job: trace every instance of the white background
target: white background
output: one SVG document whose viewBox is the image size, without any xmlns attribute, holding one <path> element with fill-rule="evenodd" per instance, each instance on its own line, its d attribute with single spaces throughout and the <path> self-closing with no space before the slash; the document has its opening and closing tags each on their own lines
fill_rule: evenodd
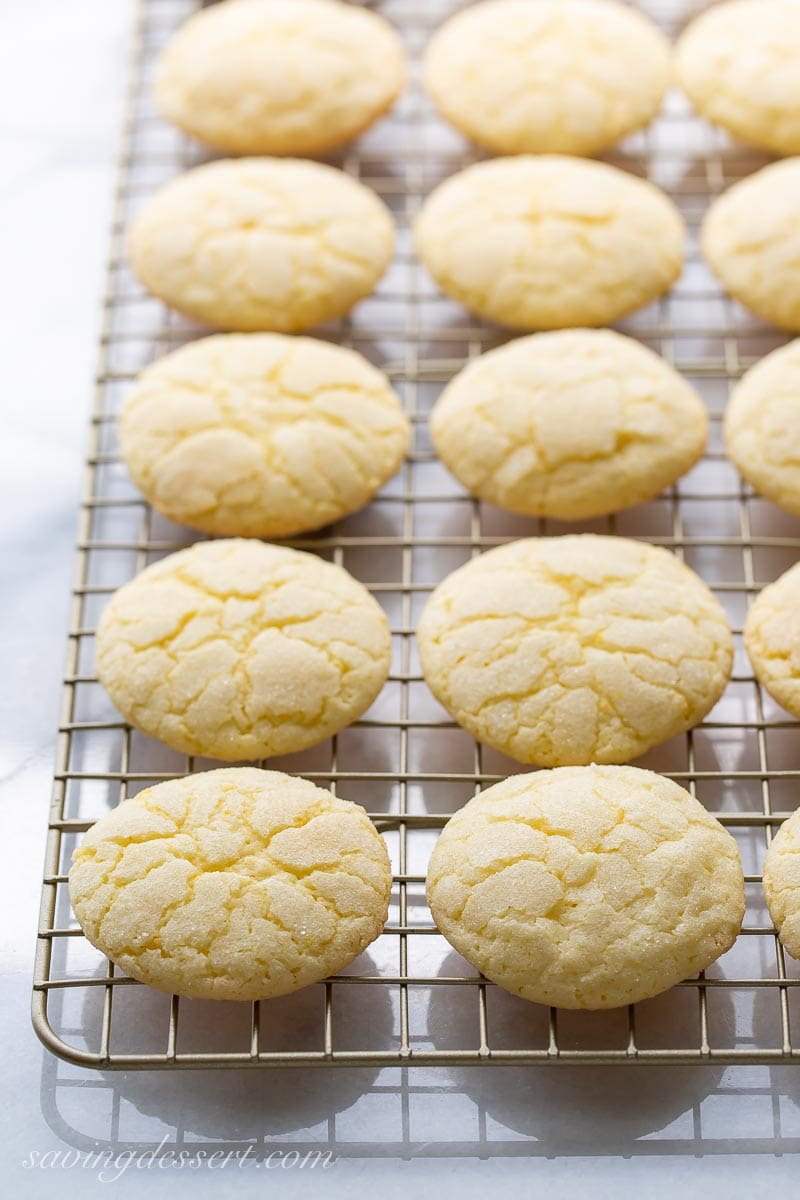
<svg viewBox="0 0 800 1200">
<path fill-rule="evenodd" d="M 3 1127 L 1 1167 L 15 1196 L 91 1193 L 101 1186 L 123 1191 L 146 1187 L 153 1196 L 184 1189 L 199 1197 L 225 1188 L 285 1195 L 351 1195 L 374 1184 L 388 1197 L 418 1189 L 471 1197 L 498 1185 L 553 1196 L 698 1196 L 712 1186 L 734 1197 L 796 1187 L 794 1155 L 800 1150 L 800 1072 L 792 1068 L 575 1070 L 571 1069 L 424 1071 L 101 1075 L 60 1064 L 40 1049 L 29 1025 L 29 990 L 81 466 L 91 392 L 118 123 L 131 12 L 126 0 L 1 0 L 0 5 L 0 106 L 3 146 L 0 168 L 3 435 L 0 439 L 3 539 L 0 722 L 0 783 L 3 815 L 2 934 Z M 33 1150 L 146 1147 L 163 1141 L 193 1147 L 235 1147 L 267 1131 L 269 1145 L 327 1146 L 332 1136 L 337 1165 L 325 1173 L 242 1171 L 127 1171 L 119 1182 L 103 1184 L 83 1169 L 47 1173 L 22 1166 Z"/>
</svg>

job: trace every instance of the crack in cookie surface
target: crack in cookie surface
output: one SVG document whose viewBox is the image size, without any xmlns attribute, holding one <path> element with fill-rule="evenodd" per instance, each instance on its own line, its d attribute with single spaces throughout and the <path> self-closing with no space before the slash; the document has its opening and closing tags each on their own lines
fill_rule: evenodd
<svg viewBox="0 0 800 1200">
<path fill-rule="evenodd" d="M 480 794 L 452 818 L 436 843 L 428 873 L 427 895 L 438 927 L 454 947 L 487 977 L 518 996 L 541 1003 L 570 1008 L 609 1008 L 648 998 L 705 968 L 734 943 L 744 915 L 744 880 L 736 842 L 698 801 L 671 781 L 637 768 L 594 766 L 562 769 L 512 777 Z"/>
<path fill-rule="evenodd" d="M 227 768 L 157 785 L 126 801 L 91 828 L 75 852 L 68 882 L 74 911 L 87 937 L 126 973 L 158 989 L 194 997 L 249 1000 L 285 994 L 339 971 L 379 935 L 386 919 L 391 876 L 386 846 L 362 809 L 299 778 L 248 768 Z"/>
<path fill-rule="evenodd" d="M 747 372 L 734 390 L 725 412 L 725 444 L 728 455 L 741 474 L 758 492 L 793 514 L 800 514 L 800 340 L 770 353 Z"/>
<path fill-rule="evenodd" d="M 431 437 L 438 453 L 450 470 L 474 495 L 515 512 L 573 520 L 602 515 L 648 500 L 685 473 L 701 456 L 706 442 L 708 424 L 704 406 L 698 395 L 665 362 L 639 343 L 608 330 L 570 330 L 522 337 L 469 363 L 445 388 L 430 416 Z"/>
<path fill-rule="evenodd" d="M 800 160 L 792 158 L 765 167 L 732 186 L 712 203 L 704 219 L 701 232 L 701 246 L 705 258 L 727 291 L 755 314 L 787 331 L 800 332 L 800 286 L 797 281 L 800 274 Z"/>
<path fill-rule="evenodd" d="M 762 590 L 753 603 L 747 615 L 744 632 L 745 647 L 758 681 L 780 705 L 795 716 L 800 716 L 800 563 Z"/>
<path fill-rule="evenodd" d="M 699 578 L 667 550 L 638 542 L 592 534 L 518 541 L 485 553 L 452 574 L 436 589 L 423 611 L 417 634 L 422 671 L 435 696 L 474 737 L 520 761 L 545 766 L 624 762 L 698 723 L 720 697 L 730 675 L 733 653 L 732 636 L 723 609 Z"/>
<path fill-rule="evenodd" d="M 168 355 L 143 371 L 123 408 L 120 423 L 121 450 L 133 479 L 155 507 L 174 520 L 210 533 L 232 536 L 283 537 L 324 526 L 364 506 L 399 467 L 409 444 L 409 424 L 385 376 L 353 351 L 313 339 L 270 334 L 230 334 L 201 339 Z"/>
<path fill-rule="evenodd" d="M 390 24 L 376 12 L 330 0 L 238 0 L 201 11 L 185 22 L 159 58 L 155 83 L 155 100 L 166 118 L 217 149 L 236 154 L 319 154 L 357 136 L 390 107 L 402 89 L 405 71 L 402 44 Z"/>
<path fill-rule="evenodd" d="M 244 158 L 214 161 L 192 169 L 163 186 L 142 208 L 129 230 L 129 257 L 135 274 L 149 291 L 186 315 L 213 326 L 233 330 L 293 332 L 339 316 L 371 292 L 392 258 L 395 231 L 389 211 L 373 192 L 339 170 L 323 164 L 296 159 Z"/>
<path fill-rule="evenodd" d="M 117 707 L 134 726 L 185 753 L 237 761 L 293 752 L 324 740 L 357 718 L 373 702 L 388 676 L 391 638 L 383 611 L 362 585 L 338 567 L 312 555 L 254 541 L 228 540 L 198 544 L 152 565 L 114 594 L 99 623 L 96 642 L 96 672 Z"/>
<path fill-rule="evenodd" d="M 796 811 L 780 827 L 768 848 L 763 869 L 763 888 L 770 915 L 776 926 L 781 942 L 792 957 L 800 959 L 800 815 Z"/>
<path fill-rule="evenodd" d="M 611 145 L 635 129 L 648 123 L 657 111 L 670 77 L 670 50 L 666 39 L 648 19 L 626 6 L 602 0 L 487 0 L 453 16 L 432 37 L 425 56 L 425 86 L 443 116 L 474 140 L 499 154 L 537 153 L 594 154 Z"/>
<path fill-rule="evenodd" d="M 656 187 L 604 163 L 553 155 L 522 155 L 477 163 L 440 184 L 425 202 L 413 230 L 418 253 L 442 291 L 482 317 L 519 330 L 543 330 L 608 324 L 667 291 L 682 269 L 685 230 L 677 209 Z"/>
<path fill-rule="evenodd" d="M 795 0 L 732 0 L 714 6 L 692 22 L 681 38 L 676 49 L 676 65 L 679 82 L 698 111 L 710 121 L 719 124 L 744 141 L 778 155 L 793 155 L 800 152 L 800 111 L 796 100 L 800 90 L 800 21 Z"/>
</svg>

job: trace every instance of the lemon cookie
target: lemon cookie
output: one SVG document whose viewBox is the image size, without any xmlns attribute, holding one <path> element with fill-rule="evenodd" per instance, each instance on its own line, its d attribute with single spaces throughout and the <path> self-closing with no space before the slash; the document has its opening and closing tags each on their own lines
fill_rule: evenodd
<svg viewBox="0 0 800 1200">
<path fill-rule="evenodd" d="M 763 871 L 763 888 L 769 912 L 778 932 L 781 943 L 793 958 L 800 958 L 800 810 L 796 810 L 781 826 L 774 837 L 766 854 Z"/>
<path fill-rule="evenodd" d="M 651 301 L 668 289 L 682 271 L 684 226 L 675 205 L 653 185 L 606 164 L 560 156 L 521 156 L 478 163 L 445 181 L 429 196 L 415 224 L 415 240 L 420 257 L 442 290 L 480 316 L 514 328 L 529 330 L 609 323 Z"/>
<path fill-rule="evenodd" d="M 432 852 L 426 891 L 436 924 L 450 943 L 489 979 L 523 999 L 570 1009 L 604 1009 L 634 1003 L 658 994 L 709 966 L 735 942 L 745 911 L 743 871 L 735 841 L 694 797 L 670 780 L 637 768 L 589 766 L 514 776 L 479 794 L 449 821 Z"/>
<path fill-rule="evenodd" d="M 313 155 L 330 150 L 360 134 L 391 106 L 403 88 L 405 70 L 402 43 L 388 22 L 374 12 L 335 0 L 231 0 L 196 13 L 180 29 L 159 58 L 155 84 L 155 101 L 165 117 L 190 134 L 221 151 L 237 154 Z"/>
<path fill-rule="evenodd" d="M 228 768 L 161 783 L 124 801 L 90 828 L 74 853 L 68 889 L 75 914 L 88 939 L 128 975 L 160 990 L 197 998 L 255 1000 L 283 995 L 322 979 L 346 966 L 381 933 L 387 914 L 391 875 L 386 846 L 362 808 L 300 778 L 249 768 Z"/>
<path fill-rule="evenodd" d="M 800 331 L 800 278 L 793 264 L 800 260 L 800 159 L 789 159 L 768 166 L 734 185 L 713 203 L 703 222 L 701 244 L 705 258 L 728 292 L 759 317 L 789 331 Z"/>
<path fill-rule="evenodd" d="M 734 391 L 725 414 L 725 441 L 728 455 L 745 479 L 759 492 L 787 511 L 800 515 L 800 341 L 796 341 L 769 354 L 746 373 Z"/>
<path fill-rule="evenodd" d="M 758 681 L 777 702 L 794 716 L 800 717 L 800 563 L 762 590 L 748 611 L 744 631 L 745 647 Z"/>
<path fill-rule="evenodd" d="M 658 356 L 635 341 L 608 330 L 579 330 L 535 334 L 494 350 L 469 363 L 448 385 L 432 410 L 429 430 L 438 455 L 462 484 L 480 498 L 518 513 L 574 520 L 606 514 L 648 500 L 685 473 L 702 455 L 707 439 L 706 409 L 695 391 Z"/>
<path fill-rule="evenodd" d="M 578 535 L 520 540 L 493 549 L 455 571 L 438 586 L 424 608 L 417 632 L 420 660 L 427 683 L 438 700 L 474 737 L 522 762 L 545 766 L 624 762 L 697 724 L 719 699 L 730 675 L 733 651 L 731 631 L 723 609 L 697 575 L 665 549 L 619 537 Z"/>
<path fill-rule="evenodd" d="M 291 332 L 340 316 L 372 291 L 391 260 L 394 241 L 393 219 L 375 194 L 354 179 L 327 165 L 292 159 L 242 159 L 211 162 L 195 168 L 166 184 L 145 204 L 131 226 L 128 243 L 131 266 L 145 289 L 196 321 L 228 329 Z"/>
<path fill-rule="evenodd" d="M 154 507 L 172 519 L 213 534 L 281 537 L 322 526 L 362 507 L 397 470 L 409 445 L 409 424 L 385 376 L 354 351 L 312 339 L 273 334 L 227 334 L 196 341 L 166 356 L 143 372 L 123 408 L 120 421 L 120 444 L 130 475 Z"/>
<path fill-rule="evenodd" d="M 714 6 L 702 14 L 686 29 L 677 46 L 676 67 L 680 84 L 700 114 L 750 144 L 781 156 L 800 153 L 800 3 L 796 0 L 733 0 Z"/>
<path fill-rule="evenodd" d="M 96 674 L 123 716 L 141 731 L 182 752 L 235 762 L 293 752 L 323 741 L 357 718 L 377 697 L 389 670 L 390 636 L 384 612 L 364 588 L 344 570 L 313 555 L 255 541 L 225 540 L 197 544 L 155 563 L 115 593 L 100 619 L 96 639 Z"/>
<path fill-rule="evenodd" d="M 626 5 L 608 0 L 486 0 L 452 16 L 431 39 L 425 58 L 424 83 L 441 114 L 467 136 L 496 154 L 541 153 L 595 154 L 654 118 L 670 79 L 670 48 L 667 40 L 648 19 Z"/>
</svg>

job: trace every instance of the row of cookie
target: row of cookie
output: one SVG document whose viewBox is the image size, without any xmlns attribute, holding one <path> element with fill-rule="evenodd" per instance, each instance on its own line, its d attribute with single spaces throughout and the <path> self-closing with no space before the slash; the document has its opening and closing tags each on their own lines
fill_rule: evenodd
<svg viewBox="0 0 800 1200">
<path fill-rule="evenodd" d="M 169 518 L 212 535 L 280 538 L 320 528 L 362 508 L 396 472 L 409 446 L 409 423 L 386 376 L 354 351 L 313 339 L 273 334 L 226 334 L 200 339 L 172 352 L 143 371 L 121 409 L 119 431 L 121 451 L 131 476 L 153 507 Z M 693 467 L 705 449 L 708 425 L 705 407 L 696 392 L 654 352 L 611 330 L 569 330 L 530 335 L 476 358 L 452 378 L 432 409 L 429 425 L 433 445 L 450 472 L 475 496 L 518 514 L 572 520 L 600 517 L 648 501 Z M 800 430 L 796 416 L 800 384 L 800 341 L 773 352 L 743 376 L 725 412 L 725 441 L 732 461 L 755 489 L 792 513 L 800 513 Z"/>
<path fill-rule="evenodd" d="M 452 817 L 437 840 L 427 871 L 427 900 L 440 933 L 485 977 L 526 1000 L 572 1009 L 608 1009 L 650 998 L 705 969 L 734 944 L 745 913 L 744 873 L 735 841 L 693 796 L 670 780 L 636 768 L 591 766 L 516 775 L 486 790 Z M 124 801 L 89 830 L 74 855 L 68 882 L 73 909 L 88 939 L 129 976 L 161 990 L 198 998 L 249 1001 L 281 996 L 331 976 L 350 964 L 386 927 L 392 879 L 386 846 L 363 809 L 300 778 L 248 768 L 227 768 L 162 783 Z M 800 891 L 795 863 L 800 842 L 800 812 L 780 829 L 766 855 L 763 887 L 770 912 L 789 953 L 800 957 Z"/>
<path fill-rule="evenodd" d="M 667 292 L 683 268 L 685 228 L 675 205 L 653 185 L 607 164 L 560 156 L 519 156 L 480 162 L 447 179 L 429 195 L 415 223 L 415 242 L 420 258 L 442 290 L 477 315 L 512 328 L 528 330 L 609 324 Z M 183 313 L 210 326 L 238 330 L 298 331 L 342 315 L 372 291 L 393 260 L 395 227 L 388 209 L 369 188 L 330 166 L 303 160 L 266 158 L 215 161 L 192 169 L 162 187 L 143 207 L 130 227 L 129 255 L 132 268 L 146 289 Z M 800 330 L 800 280 L 786 266 L 800 246 L 800 158 L 771 165 L 732 187 L 714 202 L 703 223 L 702 244 L 706 259 L 730 293 L 763 318 L 787 329 Z"/>
<path fill-rule="evenodd" d="M 474 141 L 494 153 L 598 154 L 654 118 L 674 74 L 670 43 L 646 17 L 616 0 L 483 0 L 445 22 L 426 47 L 424 85 L 441 115 Z M 156 101 L 162 113 L 183 130 L 219 151 L 237 154 L 318 154 L 328 152 L 362 133 L 395 102 L 405 83 L 403 46 L 390 25 L 377 14 L 331 0 L 230 0 L 191 17 L 162 53 L 156 77 Z M 701 114 L 754 145 L 778 154 L 800 153 L 800 118 L 797 105 L 800 30 L 794 0 L 728 0 L 691 23 L 678 44 L 675 67 L 678 81 Z"/>
<path fill-rule="evenodd" d="M 722 607 L 699 577 L 667 549 L 624 538 L 586 534 L 519 540 L 488 551 L 446 577 L 426 603 L 415 632 L 423 676 L 435 697 L 474 738 L 524 763 L 546 766 L 624 763 L 699 723 L 724 693 L 734 657 L 731 630 Z M 158 561 L 115 592 L 100 619 L 96 636 L 96 671 L 116 707 L 132 725 L 183 753 L 229 761 L 253 760 L 298 751 L 327 739 L 358 718 L 376 700 L 390 673 L 391 634 L 385 613 L 368 591 L 342 568 L 313 555 L 259 541 L 222 539 L 198 544 Z M 800 713 L 800 663 L 795 645 L 800 568 L 795 568 L 757 598 L 748 615 L 744 639 L 758 678 L 783 705 Z"/>
</svg>

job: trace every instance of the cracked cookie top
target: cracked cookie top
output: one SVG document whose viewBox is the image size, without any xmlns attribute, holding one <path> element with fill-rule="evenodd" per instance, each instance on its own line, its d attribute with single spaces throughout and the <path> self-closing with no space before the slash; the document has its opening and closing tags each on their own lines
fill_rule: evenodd
<svg viewBox="0 0 800 1200">
<path fill-rule="evenodd" d="M 765 167 L 735 184 L 713 202 L 704 219 L 701 232 L 702 251 L 708 263 L 727 291 L 756 315 L 788 331 L 800 332 L 800 160 L 792 158 Z"/>
<path fill-rule="evenodd" d="M 623 763 L 698 723 L 720 698 L 730 674 L 734 647 L 725 611 L 699 577 L 667 550 L 627 538 L 586 535 L 525 539 L 493 549 L 455 571 L 440 584 L 425 605 L 417 631 L 420 660 L 427 683 L 438 700 L 475 738 L 522 762 L 545 766 Z"/>
<path fill-rule="evenodd" d="M 769 354 L 746 372 L 733 391 L 724 419 L 726 450 L 731 460 L 743 476 L 758 492 L 789 512 L 800 515 L 800 339 Z"/>
<path fill-rule="evenodd" d="M 380 934 L 386 919 L 392 878 L 386 846 L 362 808 L 300 778 L 249 768 L 227 768 L 162 783 L 124 801 L 87 831 L 75 852 L 68 882 L 73 910 L 88 939 L 128 975 L 160 990 L 198 998 L 253 1000 L 282 995 L 329 976 L 344 967 Z"/>
<path fill-rule="evenodd" d="M 318 528 L 362 507 L 398 468 L 409 444 L 409 424 L 387 379 L 356 352 L 318 340 L 273 334 L 229 334 L 200 339 L 169 354 L 142 372 L 123 408 L 120 420 L 120 446 L 132 478 L 154 507 L 172 519 L 213 534 L 278 537 Z"/>
<path fill-rule="evenodd" d="M 482 792 L 448 822 L 434 849 L 428 870 L 427 897 L 437 926 L 451 944 L 486 977 L 516 995 L 535 1002 L 571 1009 L 609 1009 L 651 997 L 705 968 L 734 944 L 745 910 L 743 871 L 735 841 L 700 803 L 675 783 L 648 771 L 627 767 L 589 766 L 514 776 Z"/>
<path fill-rule="evenodd" d="M 573 330 L 538 334 L 512 342 L 469 363 L 446 387 L 431 413 L 430 430 L 437 453 L 460 482 L 480 498 L 515 512 L 574 520 L 602 515 L 648 500 L 685 473 L 702 455 L 708 434 L 705 406 L 694 390 L 658 356 L 634 340 L 608 330 Z"/>
<path fill-rule="evenodd" d="M 698 16 L 681 36 L 676 49 L 676 65 L 679 82 L 700 114 L 752 145 L 781 156 L 800 153 L 800 5 L 797 0 L 734 0 L 715 5 Z"/>
<path fill-rule="evenodd" d="M 318 155 L 356 137 L 392 105 L 403 87 L 405 72 L 403 45 L 389 23 L 376 12 L 334 0 L 230 0 L 190 16 L 161 54 L 156 73 L 155 98 L 163 115 L 187 132 L 219 150 L 236 154 Z"/>
<path fill-rule="evenodd" d="M 796 959 L 800 958 L 800 810 L 797 810 L 781 825 L 768 848 L 763 867 L 763 888 L 769 912 L 778 932 L 781 942 L 792 957 Z"/>
<path fill-rule="evenodd" d="M 118 710 L 132 725 L 181 752 L 230 761 L 256 759 L 300 750 L 328 738 L 357 718 L 374 701 L 387 677 L 390 658 L 390 636 L 385 614 L 366 589 L 343 569 L 313 555 L 256 541 L 222 540 L 198 544 L 158 561 L 116 592 L 101 617 L 96 636 L 96 672 Z"/>
<path fill-rule="evenodd" d="M 129 230 L 128 249 L 133 271 L 147 290 L 193 319 L 225 330 L 295 332 L 341 315 L 371 292 L 389 264 L 394 246 L 394 225 L 388 209 L 371 190 L 332 166 L 294 159 L 247 158 L 215 161 L 191 169 L 163 186 L 141 209 Z"/>
<path fill-rule="evenodd" d="M 761 591 L 748 611 L 744 631 L 745 647 L 758 681 L 780 705 L 796 717 L 800 717 L 800 563 L 790 569 Z"/>
<path fill-rule="evenodd" d="M 607 0 L 486 0 L 452 16 L 431 39 L 425 58 L 425 86 L 442 115 L 468 136 L 496 154 L 538 153 L 597 154 L 655 117 L 670 78 L 670 44 L 650 20 L 628 6 Z"/>
<path fill-rule="evenodd" d="M 517 329 L 528 330 L 605 325 L 649 302 L 667 290 L 682 271 L 685 232 L 682 218 L 673 204 L 656 186 L 604 163 L 553 155 L 521 156 L 478 162 L 440 184 L 427 199 L 414 226 L 417 251 L 441 290 L 483 318 Z"/>
</svg>

